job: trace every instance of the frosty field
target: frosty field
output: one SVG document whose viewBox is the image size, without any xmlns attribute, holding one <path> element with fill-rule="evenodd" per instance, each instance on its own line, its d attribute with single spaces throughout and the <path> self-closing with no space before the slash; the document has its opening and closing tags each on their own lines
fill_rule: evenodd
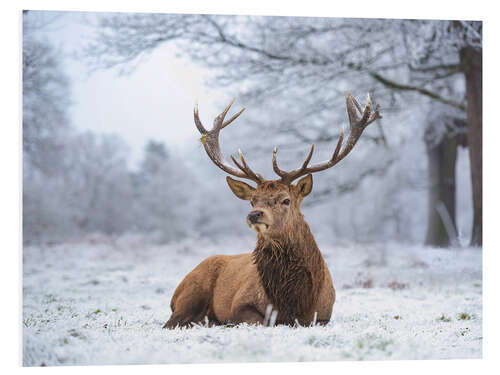
<svg viewBox="0 0 500 375">
<path fill-rule="evenodd" d="M 337 296 L 332 319 L 326 327 L 254 327 L 250 326 L 180 329 L 170 331 L 160 328 L 170 316 L 170 298 L 175 288 L 185 275 L 205 257 L 218 253 L 226 254 L 251 251 L 253 239 L 225 240 L 217 244 L 193 240 L 163 246 L 151 245 L 139 238 L 129 237 L 111 241 L 104 238 L 95 237 L 84 242 L 44 247 L 25 246 L 23 253 L 23 362 L 24 366 L 57 365 L 146 364 L 207 362 L 303 361 L 478 358 L 482 357 L 482 258 L 480 248 L 436 249 L 419 246 L 387 245 L 366 245 L 334 246 L 318 243 L 332 273 Z"/>
</svg>

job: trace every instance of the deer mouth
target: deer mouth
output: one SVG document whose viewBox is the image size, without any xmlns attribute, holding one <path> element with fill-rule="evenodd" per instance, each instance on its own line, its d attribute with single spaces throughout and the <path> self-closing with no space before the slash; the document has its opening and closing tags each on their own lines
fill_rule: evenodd
<svg viewBox="0 0 500 375">
<path fill-rule="evenodd" d="M 265 223 L 261 222 L 256 222 L 258 223 L 249 224 L 250 228 L 251 228 L 257 232 L 257 233 L 261 233 L 267 231 L 269 227 L 269 225 Z"/>
</svg>

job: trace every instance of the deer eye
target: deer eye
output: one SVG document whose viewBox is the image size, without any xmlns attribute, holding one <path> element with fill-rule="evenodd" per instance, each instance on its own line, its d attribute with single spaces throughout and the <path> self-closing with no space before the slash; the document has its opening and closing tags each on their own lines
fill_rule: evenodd
<svg viewBox="0 0 500 375">
<path fill-rule="evenodd" d="M 282 203 L 282 204 L 287 205 L 289 205 L 290 204 L 290 200 L 289 199 L 285 199 Z"/>
</svg>

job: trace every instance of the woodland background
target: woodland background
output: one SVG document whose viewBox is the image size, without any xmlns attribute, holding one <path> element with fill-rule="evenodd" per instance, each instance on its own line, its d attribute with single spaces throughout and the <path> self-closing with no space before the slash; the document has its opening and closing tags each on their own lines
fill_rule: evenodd
<svg viewBox="0 0 500 375">
<path fill-rule="evenodd" d="M 248 234 L 244 218 L 248 208 L 233 198 L 225 184 L 223 172 L 211 164 L 200 145 L 190 112 L 185 114 L 186 123 L 165 123 L 163 132 L 175 132 L 180 127 L 192 128 L 192 141 L 185 148 L 176 148 L 157 137 L 145 143 L 141 159 L 131 164 L 129 146 L 119 134 L 107 132 L 105 123 L 101 132 L 80 129 L 71 122 L 72 77 L 64 72 L 66 62 L 76 58 L 85 63 L 89 76 L 103 70 L 115 70 L 117 82 L 129 76 L 159 49 L 172 49 L 207 72 L 206 87 L 225 94 L 215 99 L 217 112 L 208 114 L 200 102 L 202 121 L 208 126 L 232 97 L 238 98 L 233 111 L 244 105 L 248 110 L 222 133 L 222 147 L 227 157 L 241 147 L 251 166 L 269 178 L 274 178 L 270 167 L 271 151 L 277 145 L 284 168 L 296 168 L 313 142 L 316 146 L 316 161 L 327 158 L 336 143 L 342 124 L 347 124 L 343 91 L 348 90 L 363 103 L 367 91 L 380 106 L 384 118 L 369 126 L 352 154 L 335 169 L 315 176 L 315 189 L 302 208 L 316 235 L 328 241 L 422 243 L 435 246 L 482 245 L 482 22 L 452 21 L 148 14 L 82 14 L 79 22 L 88 22 L 88 34 L 80 36 L 86 48 L 64 55 L 46 34 L 52 23 L 74 22 L 75 13 L 24 11 L 23 16 L 23 234 L 24 243 L 58 243 L 98 233 L 115 238 L 126 233 L 141 233 L 161 243 L 192 237 L 218 238 L 228 233 Z"/>
</svg>

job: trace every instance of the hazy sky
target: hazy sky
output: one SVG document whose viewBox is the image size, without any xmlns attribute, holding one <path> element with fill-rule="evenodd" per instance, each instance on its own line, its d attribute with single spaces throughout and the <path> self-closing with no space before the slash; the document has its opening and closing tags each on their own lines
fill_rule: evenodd
<svg viewBox="0 0 500 375">
<path fill-rule="evenodd" d="M 214 106 L 214 102 L 221 99 L 221 92 L 204 87 L 204 79 L 210 73 L 192 63 L 187 58 L 175 57 L 175 47 L 171 44 L 161 46 L 142 63 L 131 75 L 120 76 L 117 70 L 100 71 L 89 74 L 89 69 L 82 60 L 74 57 L 87 41 L 99 16 L 106 13 L 50 12 L 30 15 L 53 21 L 44 30 L 43 34 L 59 48 L 65 58 L 65 71 L 71 80 L 73 105 L 70 110 L 72 124 L 79 129 L 89 129 L 96 132 L 120 134 L 131 147 L 131 161 L 136 162 L 140 157 L 145 142 L 149 139 L 164 140 L 171 149 L 185 148 L 196 143 L 199 136 L 193 122 L 193 104 L 198 100 L 202 121 L 210 127 L 212 120 L 221 109 Z"/>
</svg>

